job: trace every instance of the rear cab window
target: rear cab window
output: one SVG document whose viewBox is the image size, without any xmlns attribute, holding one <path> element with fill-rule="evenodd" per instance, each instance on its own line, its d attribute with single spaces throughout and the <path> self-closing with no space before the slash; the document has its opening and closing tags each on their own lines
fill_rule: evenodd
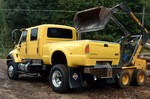
<svg viewBox="0 0 150 99">
<path fill-rule="evenodd" d="M 58 38 L 71 39 L 73 38 L 73 35 L 72 30 L 68 29 L 58 28 L 48 28 L 47 31 L 47 37 L 50 38 Z"/>
</svg>

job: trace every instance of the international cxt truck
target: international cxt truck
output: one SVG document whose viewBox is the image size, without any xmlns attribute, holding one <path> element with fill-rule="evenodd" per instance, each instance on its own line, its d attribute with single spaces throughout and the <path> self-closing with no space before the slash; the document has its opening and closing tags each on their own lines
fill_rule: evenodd
<svg viewBox="0 0 150 99">
<path fill-rule="evenodd" d="M 73 27 L 63 25 L 45 24 L 24 29 L 21 29 L 21 34 L 20 39 L 18 43 L 12 51 L 8 54 L 7 59 L 7 66 L 8 64 L 7 72 L 10 79 L 14 80 L 18 79 L 20 74 L 40 74 L 44 78 L 48 78 L 50 85 L 54 91 L 60 93 L 66 93 L 69 89 L 83 87 L 85 83 L 90 86 L 103 86 L 106 82 L 110 83 L 115 83 L 121 88 L 126 88 L 132 83 L 135 85 L 144 85 L 146 78 L 146 73 L 145 75 L 146 67 L 146 61 L 138 57 L 142 47 L 148 39 L 148 32 L 143 26 L 140 22 L 130 10 L 130 9 L 121 3 L 112 8 L 100 7 L 93 8 L 77 12 L 74 19 L 75 28 Z M 94 40 L 79 40 L 76 35 L 77 31 L 79 33 L 90 32 L 94 31 L 103 30 L 109 21 L 114 22 L 122 32 L 121 32 L 124 36 L 115 42 L 111 42 Z M 120 11 L 121 10 L 126 14 L 137 24 L 140 35 L 133 35 L 132 31 L 128 31 L 120 21 L 113 15 Z M 16 39 L 14 35 L 15 33 L 13 30 L 13 37 Z"/>
</svg>

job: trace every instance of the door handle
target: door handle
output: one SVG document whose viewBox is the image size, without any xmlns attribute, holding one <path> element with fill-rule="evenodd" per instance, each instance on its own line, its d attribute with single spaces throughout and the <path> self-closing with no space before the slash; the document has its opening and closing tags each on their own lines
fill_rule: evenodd
<svg viewBox="0 0 150 99">
<path fill-rule="evenodd" d="M 37 47 L 37 52 L 38 54 L 39 50 Z"/>
<path fill-rule="evenodd" d="M 104 47 L 108 47 L 108 44 L 104 44 Z"/>
<path fill-rule="evenodd" d="M 27 55 L 27 48 L 25 48 L 25 52 Z"/>
</svg>

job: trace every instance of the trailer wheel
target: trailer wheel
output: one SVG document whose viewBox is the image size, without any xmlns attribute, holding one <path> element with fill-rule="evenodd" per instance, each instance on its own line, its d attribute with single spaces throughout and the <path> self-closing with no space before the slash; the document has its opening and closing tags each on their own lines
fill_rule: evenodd
<svg viewBox="0 0 150 99">
<path fill-rule="evenodd" d="M 131 79 L 129 72 L 127 70 L 123 70 L 117 78 L 117 82 L 116 80 L 118 87 L 122 88 L 126 88 L 127 87 L 130 85 Z"/>
<path fill-rule="evenodd" d="M 9 62 L 7 70 L 8 77 L 13 80 L 19 79 L 18 78 L 19 74 L 17 72 L 17 66 L 14 62 L 10 61 L 12 62 Z"/>
<path fill-rule="evenodd" d="M 67 92 L 69 88 L 68 79 L 68 71 L 66 66 L 61 64 L 56 64 L 58 65 L 54 65 L 51 70 L 50 72 L 49 79 L 50 84 L 53 90 L 59 93 L 63 93 Z"/>
<path fill-rule="evenodd" d="M 132 77 L 132 83 L 137 86 L 141 86 L 145 84 L 146 78 L 146 74 L 144 70 L 142 70 L 138 69 L 134 71 Z"/>
</svg>

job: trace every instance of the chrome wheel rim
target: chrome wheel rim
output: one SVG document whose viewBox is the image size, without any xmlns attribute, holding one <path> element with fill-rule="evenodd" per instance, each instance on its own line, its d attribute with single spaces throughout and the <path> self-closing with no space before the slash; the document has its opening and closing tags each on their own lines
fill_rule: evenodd
<svg viewBox="0 0 150 99">
<path fill-rule="evenodd" d="M 55 87 L 60 87 L 62 83 L 62 75 L 58 70 L 54 72 L 52 76 L 52 82 Z"/>
<path fill-rule="evenodd" d="M 10 77 L 12 77 L 14 73 L 14 69 L 12 65 L 10 65 L 8 69 L 8 73 Z"/>
</svg>

